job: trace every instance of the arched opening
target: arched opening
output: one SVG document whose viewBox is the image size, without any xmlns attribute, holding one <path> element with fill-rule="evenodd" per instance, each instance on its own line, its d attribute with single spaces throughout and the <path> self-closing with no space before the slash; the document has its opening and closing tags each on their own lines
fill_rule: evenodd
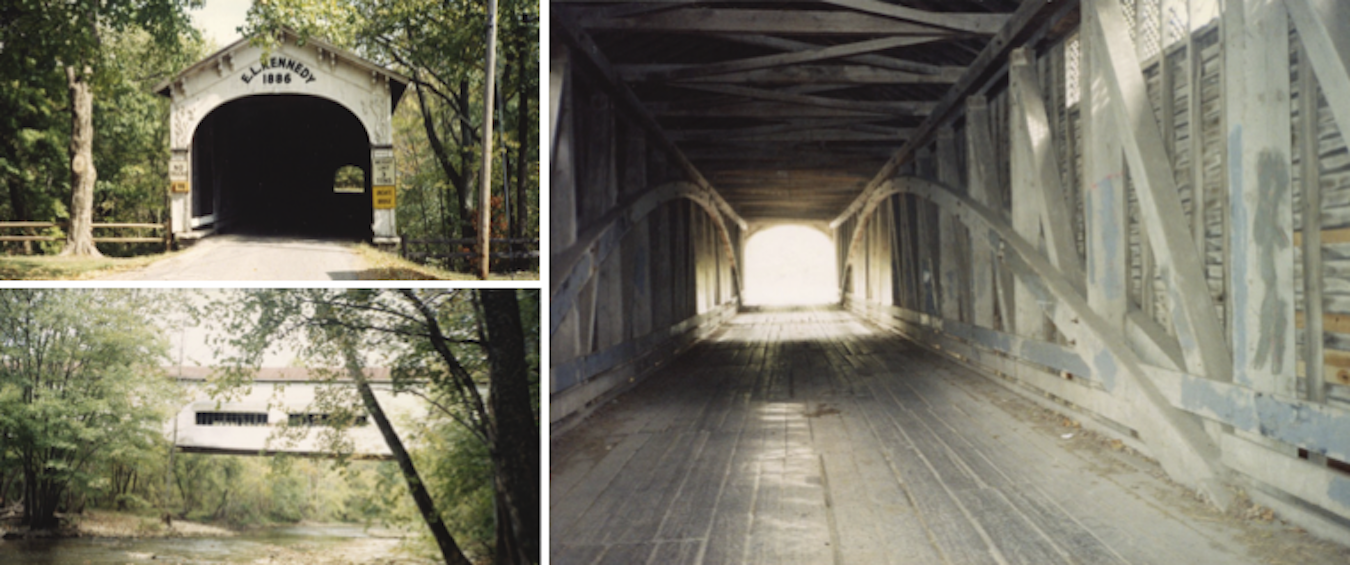
<svg viewBox="0 0 1350 565">
<path fill-rule="evenodd" d="M 837 303 L 839 296 L 834 245 L 828 236 L 817 230 L 802 226 L 786 225 L 766 229 L 751 236 L 747 242 L 745 253 L 745 278 L 744 304 L 749 306 L 821 305 Z"/>
<path fill-rule="evenodd" d="M 211 226 L 217 231 L 271 235 L 293 235 L 371 239 L 372 205 L 370 194 L 370 148 L 367 133 L 358 118 L 343 106 L 324 98 L 300 95 L 267 95 L 246 97 L 226 103 L 207 114 L 195 131 L 192 149 L 192 228 Z"/>
</svg>

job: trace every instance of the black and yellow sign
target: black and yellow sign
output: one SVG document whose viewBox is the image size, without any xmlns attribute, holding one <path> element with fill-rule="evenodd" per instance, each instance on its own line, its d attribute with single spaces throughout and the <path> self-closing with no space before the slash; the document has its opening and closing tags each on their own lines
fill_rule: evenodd
<svg viewBox="0 0 1350 565">
<path fill-rule="evenodd" d="M 373 186 L 373 208 L 378 209 L 394 209 L 396 201 L 396 190 L 395 186 Z"/>
<path fill-rule="evenodd" d="M 188 181 L 171 181 L 170 190 L 174 193 L 186 193 L 190 192 L 190 189 Z"/>
</svg>

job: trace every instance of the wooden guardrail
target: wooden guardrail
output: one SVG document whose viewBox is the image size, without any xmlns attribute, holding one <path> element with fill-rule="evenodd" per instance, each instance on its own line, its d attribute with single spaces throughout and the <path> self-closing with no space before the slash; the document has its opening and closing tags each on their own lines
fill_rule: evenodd
<svg viewBox="0 0 1350 565">
<path fill-rule="evenodd" d="M 479 242 L 473 238 L 409 238 L 403 237 L 400 244 L 400 256 L 406 259 L 417 261 L 430 258 L 451 259 L 466 259 L 478 257 L 479 253 L 474 250 Z M 492 251 L 489 256 L 493 259 L 539 259 L 539 240 L 524 238 L 495 238 L 490 240 L 490 245 L 494 247 L 507 246 L 514 249 L 502 251 Z M 459 251 L 466 246 L 470 251 Z M 419 252 L 418 247 L 428 250 Z"/>
<path fill-rule="evenodd" d="M 169 233 L 164 224 L 156 223 L 93 223 L 93 229 L 138 229 L 163 230 L 163 235 L 157 237 L 141 236 L 121 236 L 95 237 L 94 242 L 99 243 L 164 243 L 167 247 L 170 242 Z M 0 222 L 0 230 L 31 228 L 47 228 L 58 227 L 65 228 L 65 224 L 56 222 Z M 37 241 L 64 241 L 66 236 L 26 235 L 0 235 L 0 242 L 10 241 L 14 242 Z"/>
</svg>

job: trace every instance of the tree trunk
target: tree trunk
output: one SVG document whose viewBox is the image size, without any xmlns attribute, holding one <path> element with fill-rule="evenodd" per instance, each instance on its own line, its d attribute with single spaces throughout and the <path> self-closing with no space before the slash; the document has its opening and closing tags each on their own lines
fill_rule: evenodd
<svg viewBox="0 0 1350 565">
<path fill-rule="evenodd" d="M 524 335 L 515 290 L 480 290 L 488 339 L 487 344 L 491 375 L 488 409 L 496 431 L 491 449 L 498 486 L 506 502 L 506 513 L 513 531 L 518 556 L 510 562 L 521 564 L 538 562 L 540 506 L 539 482 L 539 428 L 532 404 Z M 499 546 L 510 541 L 498 539 Z"/>
<path fill-rule="evenodd" d="M 465 181 L 461 174 L 450 161 L 449 156 L 436 129 L 432 115 L 421 86 L 417 85 L 414 89 L 418 97 L 419 108 L 423 119 L 424 127 L 430 147 L 444 173 L 458 193 L 464 190 Z M 446 231 L 449 227 L 446 223 L 444 198 L 441 198 L 442 235 L 449 239 L 450 233 Z M 414 78 L 419 80 L 418 75 L 414 72 Z M 460 214 L 464 213 L 461 206 Z"/>
<path fill-rule="evenodd" d="M 344 340 L 342 346 L 347 372 L 355 383 L 364 405 L 384 438 L 403 474 L 411 495 L 437 543 L 447 564 L 454 565 L 471 565 L 449 532 L 401 440 L 384 413 L 366 378 L 354 344 L 348 340 Z"/>
<path fill-rule="evenodd" d="M 519 153 L 516 165 L 516 209 L 515 232 L 511 237 L 522 238 L 525 233 L 525 224 L 528 220 L 526 201 L 527 185 L 529 142 L 529 133 L 532 129 L 529 119 L 529 93 L 535 90 L 528 88 L 527 74 L 530 64 L 528 42 L 520 41 L 519 48 L 518 86 L 519 90 L 517 128 L 518 126 Z M 524 245 L 519 249 L 524 251 Z"/>
<path fill-rule="evenodd" d="M 473 187 L 468 186 L 468 180 L 475 178 L 477 173 L 472 164 L 471 143 L 474 136 L 466 116 L 460 116 L 465 119 L 458 119 L 460 129 L 460 148 L 462 173 L 466 181 L 464 186 L 457 190 L 457 211 L 460 222 L 459 238 L 476 238 L 476 231 L 468 210 L 469 197 Z M 469 98 L 468 81 L 463 79 L 459 84 L 458 100 L 460 108 L 467 110 Z"/>
<path fill-rule="evenodd" d="M 92 121 L 92 90 L 89 82 L 93 69 L 84 65 L 82 72 L 73 67 L 66 67 L 70 98 L 72 121 L 70 149 L 71 161 L 71 179 L 72 191 L 69 227 L 66 246 L 61 255 L 85 257 L 102 257 L 94 243 L 92 230 L 93 194 L 97 176 L 92 153 L 93 130 Z"/>
<path fill-rule="evenodd" d="M 25 490 L 23 523 L 29 526 L 30 530 L 39 530 L 54 529 L 59 525 L 59 521 L 55 516 L 56 506 L 62 492 L 48 479 L 40 478 L 40 474 L 30 466 L 25 467 Z"/>
</svg>

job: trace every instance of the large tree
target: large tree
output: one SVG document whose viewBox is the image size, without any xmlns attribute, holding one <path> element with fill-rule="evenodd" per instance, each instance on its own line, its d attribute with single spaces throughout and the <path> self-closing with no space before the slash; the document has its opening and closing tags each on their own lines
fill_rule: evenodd
<svg viewBox="0 0 1350 565">
<path fill-rule="evenodd" d="M 76 103 L 72 103 L 68 60 L 73 60 L 76 44 L 62 31 L 70 23 L 62 20 L 77 4 L 61 5 L 48 1 L 20 0 L 4 2 L 0 9 L 0 88 L 0 189 L 6 193 L 0 200 L 0 221 L 73 221 L 80 226 L 65 235 L 82 241 L 63 247 L 93 252 L 89 224 L 96 217 L 105 221 L 160 222 L 165 210 L 164 178 L 167 174 L 168 101 L 150 91 L 153 85 L 202 56 L 204 44 L 193 32 L 167 41 L 139 25 L 116 26 L 100 25 L 89 75 L 77 77 Z M 84 172 L 72 185 L 72 164 Z M 73 204 L 72 186 L 79 188 L 78 205 Z M 73 159 L 86 148 L 92 152 L 87 158 Z M 105 3 L 104 9 L 112 9 L 117 3 Z M 31 243 L 22 246 L 31 253 Z"/>
<path fill-rule="evenodd" d="M 201 5 L 201 0 L 17 0 L 5 9 L 12 18 L 2 30 L 6 47 L 13 38 L 20 38 L 25 42 L 22 48 L 33 55 L 32 63 L 39 71 L 58 67 L 64 74 L 70 118 L 68 155 L 70 191 L 69 226 L 64 254 L 96 256 L 100 254 L 94 244 L 92 232 L 94 191 L 98 175 L 94 160 L 94 76 L 107 59 L 104 42 L 107 35 L 143 29 L 161 49 L 178 51 L 181 37 L 198 37 L 198 32 L 190 25 L 186 10 Z"/>
<path fill-rule="evenodd" d="M 153 295 L 130 290 L 0 289 L 0 434 L 11 457 L 5 459 L 19 469 L 23 483 L 24 523 L 37 530 L 58 526 L 55 514 L 66 495 L 91 483 L 91 472 L 103 459 L 153 447 L 160 436 L 167 402 L 173 393 L 170 382 L 162 373 L 167 344 L 154 321 L 157 308 Z"/>
<path fill-rule="evenodd" d="M 216 383 L 226 388 L 247 383 L 266 352 L 276 344 L 293 337 L 305 357 L 355 384 L 361 404 L 383 434 L 402 470 L 407 486 L 448 563 L 467 563 L 458 543 L 451 536 L 402 440 L 385 417 L 362 371 L 371 362 L 389 363 L 396 388 L 425 396 L 438 414 L 455 421 L 485 448 L 491 461 L 499 524 L 495 553 L 497 564 L 539 562 L 539 449 L 538 376 L 536 327 L 537 313 L 521 311 L 516 290 L 361 290 L 305 289 L 299 290 L 250 290 L 221 300 L 219 310 L 231 312 L 223 321 L 228 338 L 218 355 L 227 366 Z M 518 291 L 526 294 L 529 307 L 537 309 L 537 291 Z"/>
</svg>

